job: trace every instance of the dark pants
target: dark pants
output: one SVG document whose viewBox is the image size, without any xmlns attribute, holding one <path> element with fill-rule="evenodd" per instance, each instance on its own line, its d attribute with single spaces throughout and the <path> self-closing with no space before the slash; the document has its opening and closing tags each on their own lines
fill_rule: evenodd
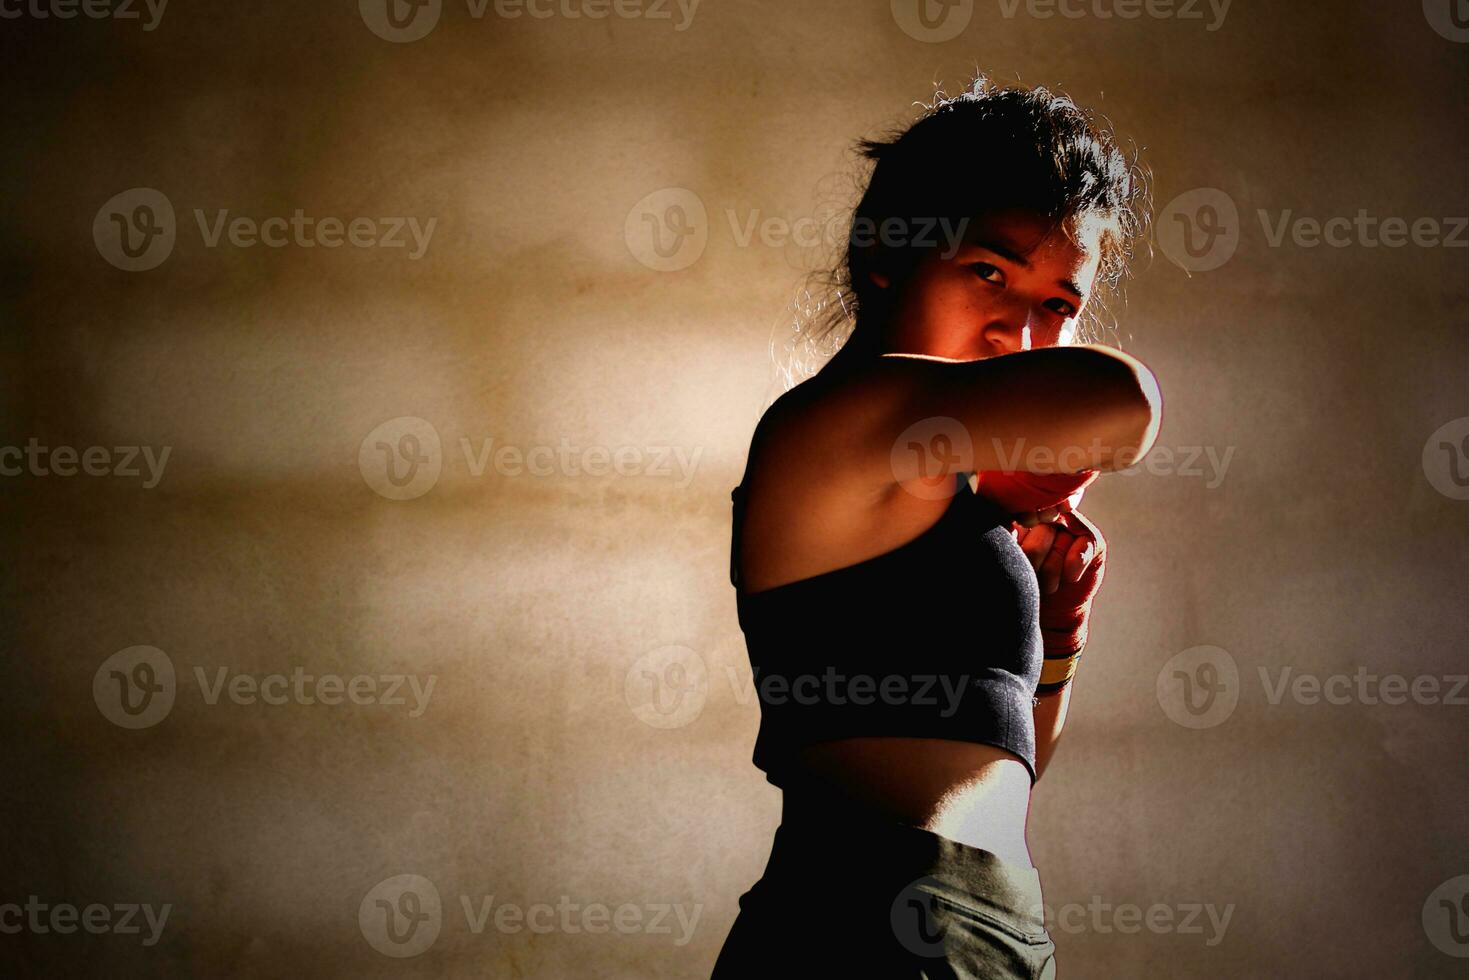
<svg viewBox="0 0 1469 980">
<path fill-rule="evenodd" d="M 849 815 L 842 819 L 783 824 L 777 829 L 764 876 L 739 898 L 740 911 L 717 959 L 710 980 L 775 980 L 788 977 L 894 978 L 904 980 L 961 980 L 965 978 L 1048 980 L 1056 975 L 1053 942 L 1044 925 L 1039 875 L 1035 869 L 921 829 L 865 815 Z"/>
</svg>

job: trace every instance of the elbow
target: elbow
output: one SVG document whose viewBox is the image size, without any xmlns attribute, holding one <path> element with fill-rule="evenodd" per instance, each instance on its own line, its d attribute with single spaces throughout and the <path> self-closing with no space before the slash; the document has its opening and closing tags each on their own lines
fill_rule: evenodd
<svg viewBox="0 0 1469 980">
<path fill-rule="evenodd" d="M 1103 450 L 1097 459 L 1097 470 L 1116 471 L 1133 466 L 1148 454 L 1156 441 L 1162 423 L 1163 403 L 1161 389 L 1155 374 L 1146 364 L 1132 356 L 1111 348 L 1096 348 L 1106 351 L 1110 362 L 1110 379 L 1108 404 L 1102 436 Z"/>
<path fill-rule="evenodd" d="M 1112 460 L 1116 469 L 1124 469 L 1134 465 L 1148 455 L 1155 443 L 1162 423 L 1163 401 L 1160 387 L 1154 372 L 1139 361 L 1135 361 L 1136 366 L 1129 383 L 1126 402 L 1124 430 L 1117 443 L 1119 448 Z"/>
</svg>

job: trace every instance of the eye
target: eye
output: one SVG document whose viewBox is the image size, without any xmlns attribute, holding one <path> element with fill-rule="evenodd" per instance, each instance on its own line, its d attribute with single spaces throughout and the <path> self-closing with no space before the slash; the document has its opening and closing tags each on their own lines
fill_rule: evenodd
<svg viewBox="0 0 1469 980">
<path fill-rule="evenodd" d="M 1003 272 L 997 267 L 989 263 L 981 262 L 971 264 L 971 267 L 981 279 L 991 282 L 1003 282 Z"/>
<path fill-rule="evenodd" d="M 1077 312 L 1077 308 L 1073 304 L 1063 299 L 1057 298 L 1050 301 L 1050 308 L 1060 315 L 1067 318 L 1074 317 Z"/>
</svg>

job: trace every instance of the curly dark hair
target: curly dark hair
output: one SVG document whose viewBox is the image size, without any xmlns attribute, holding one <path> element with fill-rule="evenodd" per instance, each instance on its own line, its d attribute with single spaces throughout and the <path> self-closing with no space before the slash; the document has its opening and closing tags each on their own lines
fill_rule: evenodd
<svg viewBox="0 0 1469 980">
<path fill-rule="evenodd" d="M 947 97 L 940 91 L 915 122 L 883 139 L 860 139 L 855 146 L 858 156 L 874 165 L 852 217 L 851 229 L 837 268 L 820 274 L 827 296 L 817 300 L 807 288 L 796 318 L 797 340 L 811 343 L 838 338 L 848 343 L 871 343 L 875 331 L 862 325 L 884 320 L 893 290 L 876 288 L 868 273 L 879 268 L 899 282 L 927 252 L 944 244 L 942 234 L 882 237 L 873 233 L 887 222 L 909 230 L 947 220 L 949 228 L 959 228 L 973 216 L 1000 209 L 1023 208 L 1049 219 L 1048 233 L 1060 226 L 1069 237 L 1084 218 L 1101 221 L 1100 258 L 1092 301 L 1078 326 L 1077 341 L 1096 340 L 1130 270 L 1136 241 L 1146 241 L 1152 206 L 1148 168 L 1122 152 L 1109 122 L 1046 87 L 996 86 L 981 72 L 959 96 Z"/>
</svg>

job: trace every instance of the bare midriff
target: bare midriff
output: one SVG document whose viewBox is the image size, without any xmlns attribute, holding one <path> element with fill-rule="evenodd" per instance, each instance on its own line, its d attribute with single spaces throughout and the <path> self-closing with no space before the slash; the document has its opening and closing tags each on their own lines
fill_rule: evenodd
<svg viewBox="0 0 1469 980">
<path fill-rule="evenodd" d="M 855 811 L 878 814 L 993 853 L 1024 868 L 1033 866 L 1025 837 L 1032 779 L 1019 757 L 995 746 L 946 739 L 884 736 L 842 738 L 814 743 L 795 751 L 779 782 L 783 792 L 783 819 L 839 821 Z"/>
</svg>

